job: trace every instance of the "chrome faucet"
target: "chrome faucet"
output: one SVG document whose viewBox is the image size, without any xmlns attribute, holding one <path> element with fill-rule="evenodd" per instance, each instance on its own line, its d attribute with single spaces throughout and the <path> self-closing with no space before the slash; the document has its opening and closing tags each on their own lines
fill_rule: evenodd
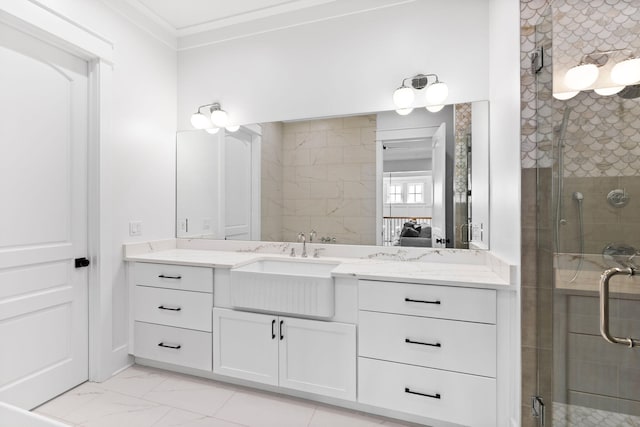
<svg viewBox="0 0 640 427">
<path fill-rule="evenodd" d="M 312 243 L 317 234 L 315 230 L 311 230 L 310 234 L 309 235 L 309 242 Z"/>
<path fill-rule="evenodd" d="M 302 249 L 301 257 L 305 258 L 307 257 L 306 246 L 306 241 L 305 234 L 302 232 L 301 231 L 298 235 L 298 242 L 302 242 L 303 246 L 303 251 Z"/>
</svg>

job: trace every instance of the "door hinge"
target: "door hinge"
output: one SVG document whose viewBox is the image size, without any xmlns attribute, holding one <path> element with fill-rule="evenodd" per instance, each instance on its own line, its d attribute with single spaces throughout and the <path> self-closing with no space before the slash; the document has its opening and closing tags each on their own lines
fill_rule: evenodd
<svg viewBox="0 0 640 427">
<path fill-rule="evenodd" d="M 75 261 L 75 268 L 79 268 L 86 267 L 90 265 L 90 260 L 84 257 L 80 257 L 82 258 L 76 258 Z"/>
<path fill-rule="evenodd" d="M 542 47 L 540 47 L 530 54 L 531 66 L 531 73 L 534 75 L 538 73 L 542 69 L 544 65 L 543 60 L 543 51 Z"/>
<path fill-rule="evenodd" d="M 538 423 L 539 426 L 545 426 L 545 405 L 541 396 L 531 396 L 531 413 L 534 418 L 538 418 L 539 422 Z"/>
</svg>

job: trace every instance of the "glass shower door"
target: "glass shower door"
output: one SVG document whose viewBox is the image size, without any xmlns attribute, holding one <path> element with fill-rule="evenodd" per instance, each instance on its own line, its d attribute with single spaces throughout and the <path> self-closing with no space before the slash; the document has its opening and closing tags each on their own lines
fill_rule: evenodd
<svg viewBox="0 0 640 427">
<path fill-rule="evenodd" d="M 549 288 L 549 298 L 537 298 L 539 347 L 550 349 L 551 360 L 539 364 L 540 391 L 548 409 L 545 426 L 640 426 L 640 269 L 640 174 L 640 85 L 631 85 L 612 95 L 603 95 L 603 88 L 615 63 L 622 61 L 627 50 L 640 54 L 640 41 L 636 34 L 640 24 L 640 1 L 559 0 L 552 3 L 546 25 L 540 25 L 538 39 L 545 48 L 545 64 L 538 74 L 537 118 L 538 124 L 538 286 Z M 597 64 L 600 74 L 599 81 L 564 101 L 552 97 L 569 97 L 564 78 L 567 70 L 581 62 Z"/>
</svg>

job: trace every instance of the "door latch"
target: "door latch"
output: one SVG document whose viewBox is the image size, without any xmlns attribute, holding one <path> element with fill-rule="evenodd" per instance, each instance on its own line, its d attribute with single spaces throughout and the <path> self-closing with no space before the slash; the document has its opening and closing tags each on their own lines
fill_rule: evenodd
<svg viewBox="0 0 640 427">
<path fill-rule="evenodd" d="M 88 267 L 90 264 L 90 260 L 84 257 L 80 257 L 82 258 L 76 258 L 75 261 L 75 268 L 77 268 Z"/>
</svg>

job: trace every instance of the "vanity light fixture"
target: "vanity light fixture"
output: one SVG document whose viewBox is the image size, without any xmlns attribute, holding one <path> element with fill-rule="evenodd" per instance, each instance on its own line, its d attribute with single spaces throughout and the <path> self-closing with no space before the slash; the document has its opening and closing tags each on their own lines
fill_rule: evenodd
<svg viewBox="0 0 640 427">
<path fill-rule="evenodd" d="M 199 106 L 196 112 L 191 117 L 191 124 L 197 129 L 205 129 L 209 134 L 214 134 L 218 132 L 220 128 L 225 128 L 230 132 L 234 132 L 238 130 L 239 126 L 230 124 L 228 113 L 222 109 L 219 103 L 212 103 Z M 201 112 L 202 108 L 208 108 L 208 115 Z"/>
<path fill-rule="evenodd" d="M 583 55 L 578 65 L 569 69 L 565 75 L 564 82 L 566 86 L 574 91 L 579 91 L 595 86 L 600 86 L 593 88 L 596 93 L 605 96 L 613 95 L 620 92 L 628 85 L 632 85 L 640 81 L 640 58 L 634 56 L 630 49 L 615 49 L 606 51 L 595 51 L 589 54 Z M 622 53 L 626 57 L 611 67 L 610 76 L 604 79 L 600 79 L 600 71 L 602 67 L 606 65 L 613 56 L 620 56 Z M 566 92 L 567 96 L 574 92 Z M 557 96 L 554 95 L 558 99 L 562 99 Z M 600 80 L 599 84 L 596 83 Z"/>
<path fill-rule="evenodd" d="M 400 87 L 393 92 L 393 101 L 397 108 L 396 112 L 401 115 L 406 115 L 413 111 L 411 107 L 415 98 L 414 90 L 421 90 L 426 88 L 425 93 L 426 101 L 429 111 L 435 112 L 441 110 L 448 95 L 448 86 L 443 82 L 441 82 L 436 74 L 417 74 L 415 76 L 403 79 Z M 429 82 L 429 77 L 434 77 L 435 81 Z M 407 79 L 411 81 L 410 87 L 406 83 Z"/>
</svg>

